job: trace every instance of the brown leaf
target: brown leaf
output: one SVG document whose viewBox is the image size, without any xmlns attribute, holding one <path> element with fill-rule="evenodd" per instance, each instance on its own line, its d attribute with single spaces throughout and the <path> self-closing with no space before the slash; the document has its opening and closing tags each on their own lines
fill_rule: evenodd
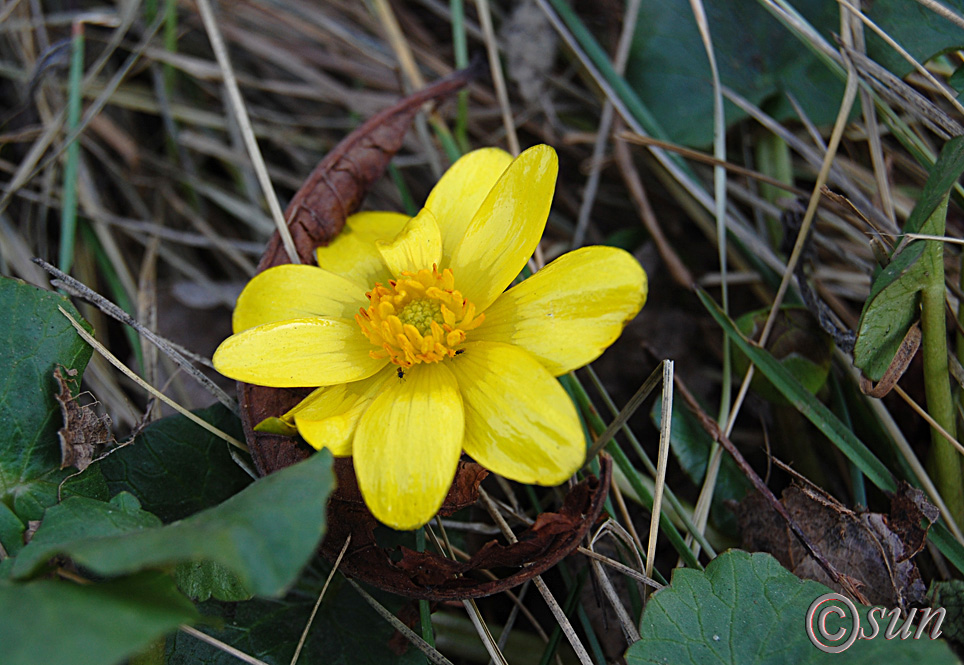
<svg viewBox="0 0 964 665">
<path fill-rule="evenodd" d="M 936 519 L 936 509 L 925 500 L 922 494 L 903 483 L 892 499 L 892 516 L 850 510 L 831 497 L 808 487 L 791 486 L 784 491 L 781 500 L 790 516 L 825 557 L 858 590 L 858 600 L 866 604 L 905 608 L 923 603 L 925 588 L 912 558 L 923 546 L 927 530 L 919 526 L 922 518 L 931 523 Z M 840 587 L 832 582 L 823 568 L 810 557 L 782 519 L 759 494 L 752 494 L 739 503 L 735 511 L 739 520 L 745 550 L 770 552 L 786 568 L 803 578 L 816 580 L 838 591 Z"/>
<path fill-rule="evenodd" d="M 467 561 L 455 561 L 430 552 L 417 552 L 404 547 L 388 549 L 377 544 L 375 529 L 382 528 L 361 503 L 341 498 L 343 489 L 350 498 L 357 492 L 353 470 L 347 457 L 336 461 L 339 489 L 329 502 L 328 532 L 322 545 L 322 554 L 334 561 L 350 534 L 351 541 L 341 564 L 341 570 L 351 576 L 382 589 L 407 597 L 437 601 L 458 600 L 488 596 L 519 585 L 553 566 L 573 550 L 599 518 L 606 498 L 611 477 L 612 461 L 607 455 L 600 455 L 600 478 L 591 476 L 572 489 L 558 512 L 541 514 L 532 526 L 516 534 L 518 542 L 512 544 L 492 540 L 486 543 Z M 456 474 L 456 484 L 449 496 L 469 497 L 473 483 L 477 492 L 478 482 L 473 462 L 463 462 L 468 471 Z M 479 578 L 477 571 L 509 568 L 515 571 L 500 579 Z"/>
<path fill-rule="evenodd" d="M 929 526 L 936 522 L 939 517 L 939 511 L 936 506 L 928 502 L 923 491 L 912 487 L 904 481 L 900 481 L 897 491 L 892 498 L 889 522 L 890 529 L 896 533 L 904 545 L 904 551 L 897 561 L 901 562 L 911 558 L 921 551 L 924 547 Z M 927 528 L 920 525 L 924 519 L 927 523 Z"/>
<path fill-rule="evenodd" d="M 61 470 L 71 465 L 83 472 L 109 445 L 116 443 L 111 431 L 112 422 L 107 414 L 100 416 L 94 411 L 92 404 L 80 405 L 71 393 L 70 387 L 59 367 L 54 369 L 54 377 L 60 386 L 59 393 L 54 396 L 60 405 L 65 426 L 58 431 L 62 455 Z M 68 370 L 68 376 L 76 376 L 78 370 Z"/>
</svg>

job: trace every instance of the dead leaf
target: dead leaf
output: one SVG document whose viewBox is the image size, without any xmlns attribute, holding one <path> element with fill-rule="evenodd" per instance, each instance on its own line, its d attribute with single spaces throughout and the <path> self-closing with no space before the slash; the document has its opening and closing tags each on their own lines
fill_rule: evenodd
<svg viewBox="0 0 964 665">
<path fill-rule="evenodd" d="M 112 422 L 107 414 L 100 416 L 93 410 L 93 404 L 81 405 L 72 394 L 68 383 L 58 366 L 54 371 L 54 376 L 60 387 L 59 393 L 54 396 L 60 405 L 65 426 L 58 431 L 62 455 L 61 469 L 72 466 L 83 472 L 108 446 L 117 443 L 111 433 Z M 78 370 L 68 370 L 68 376 L 76 376 Z"/>
<path fill-rule="evenodd" d="M 856 599 L 866 604 L 905 608 L 925 603 L 925 588 L 917 568 L 911 559 L 922 549 L 928 529 L 920 526 L 921 519 L 933 524 L 937 516 L 936 508 L 927 502 L 922 493 L 902 483 L 892 499 L 891 515 L 850 510 L 829 496 L 809 487 L 791 486 L 784 491 L 781 500 L 790 516 L 836 570 L 848 578 L 863 598 Z M 815 580 L 839 591 L 840 587 L 832 582 L 825 571 L 809 556 L 783 520 L 756 492 L 740 502 L 735 510 L 739 521 L 745 550 L 770 552 L 786 568 L 800 577 Z"/>
<path fill-rule="evenodd" d="M 338 489 L 329 502 L 328 532 L 322 545 L 322 553 L 333 562 L 350 534 L 351 540 L 340 567 L 344 573 L 384 590 L 411 598 L 439 601 L 484 597 L 515 587 L 554 566 L 575 548 L 600 517 L 611 479 L 612 461 L 607 455 L 600 455 L 600 477 L 591 476 L 574 487 L 568 494 L 562 507 L 556 512 L 541 513 L 531 526 L 515 534 L 519 542 L 511 544 L 496 538 L 487 542 L 467 561 L 456 561 L 431 552 L 417 552 L 403 546 L 390 549 L 381 547 L 376 540 L 376 529 L 382 528 L 361 502 L 350 457 L 335 460 Z M 478 484 L 487 472 L 473 462 L 462 461 L 453 487 L 443 507 L 443 515 L 451 514 L 478 493 Z M 500 579 L 481 578 L 477 572 L 492 569 L 514 569 L 512 573 Z"/>
<path fill-rule="evenodd" d="M 897 561 L 901 562 L 910 559 L 921 551 L 926 543 L 927 532 L 930 525 L 936 522 L 940 514 L 938 508 L 929 502 L 921 489 L 912 487 L 904 481 L 901 481 L 898 490 L 892 498 L 890 515 L 888 521 L 890 529 L 899 536 L 904 545 L 904 551 Z M 926 520 L 926 528 L 920 524 Z"/>
</svg>

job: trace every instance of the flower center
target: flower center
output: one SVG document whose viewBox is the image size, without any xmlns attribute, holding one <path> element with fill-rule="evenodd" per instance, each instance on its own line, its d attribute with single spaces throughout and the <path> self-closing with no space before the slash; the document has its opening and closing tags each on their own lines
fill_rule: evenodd
<svg viewBox="0 0 964 665">
<path fill-rule="evenodd" d="M 367 294 L 371 304 L 368 309 L 361 308 L 355 319 L 366 336 L 377 348 L 369 353 L 374 358 L 388 358 L 393 364 L 406 368 L 422 362 L 437 362 L 455 355 L 458 347 L 466 338 L 466 333 L 482 323 L 485 315 L 476 313 L 474 305 L 463 298 L 460 292 L 454 289 L 454 276 L 449 268 L 440 273 L 434 265 L 431 270 L 423 269 L 415 273 L 403 272 L 401 278 L 384 286 L 379 283 Z"/>
</svg>

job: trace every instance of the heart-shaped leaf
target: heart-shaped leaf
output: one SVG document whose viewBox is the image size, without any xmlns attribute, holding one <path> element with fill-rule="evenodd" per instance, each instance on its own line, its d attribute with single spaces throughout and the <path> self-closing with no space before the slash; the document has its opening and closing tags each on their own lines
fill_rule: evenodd
<svg viewBox="0 0 964 665">
<path fill-rule="evenodd" d="M 946 643 L 923 636 L 919 639 L 889 640 L 884 637 L 888 619 L 879 620 L 880 632 L 874 640 L 858 639 L 842 653 L 826 653 L 811 643 L 806 624 L 811 603 L 832 590 L 816 582 L 799 579 L 785 569 L 769 554 L 731 550 L 714 559 L 704 571 L 679 568 L 674 570 L 671 585 L 655 593 L 647 605 L 640 623 L 641 640 L 630 647 L 626 654 L 627 665 L 643 665 L 647 663 L 754 665 L 792 663 L 866 663 L 884 661 L 889 665 L 926 663 L 936 665 L 958 663 Z M 852 630 L 852 619 L 848 616 L 837 625 L 827 623 L 828 633 Z M 866 616 L 871 608 L 861 607 L 860 627 L 869 635 L 874 630 Z"/>
</svg>

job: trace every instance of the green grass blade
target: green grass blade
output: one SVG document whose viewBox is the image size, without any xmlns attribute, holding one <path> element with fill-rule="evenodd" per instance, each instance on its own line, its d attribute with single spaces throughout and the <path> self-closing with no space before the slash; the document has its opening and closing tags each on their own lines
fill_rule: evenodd
<svg viewBox="0 0 964 665">
<path fill-rule="evenodd" d="M 72 266 L 76 239 L 78 197 L 77 193 L 78 181 L 79 152 L 80 146 L 78 138 L 74 137 L 70 142 L 66 150 L 66 161 L 64 171 L 61 219 L 61 228 L 58 264 L 62 272 L 69 273 Z M 83 23 L 74 23 L 71 50 L 71 60 L 68 85 L 68 103 L 66 127 L 68 136 L 72 136 L 80 123 L 84 51 Z"/>
<path fill-rule="evenodd" d="M 893 476 L 883 463 L 821 402 L 801 385 L 797 379 L 768 352 L 746 339 L 733 322 L 704 291 L 698 290 L 697 295 L 710 314 L 724 330 L 727 335 L 779 391 L 789 401 L 810 421 L 881 490 L 894 491 L 897 487 Z"/>
</svg>

